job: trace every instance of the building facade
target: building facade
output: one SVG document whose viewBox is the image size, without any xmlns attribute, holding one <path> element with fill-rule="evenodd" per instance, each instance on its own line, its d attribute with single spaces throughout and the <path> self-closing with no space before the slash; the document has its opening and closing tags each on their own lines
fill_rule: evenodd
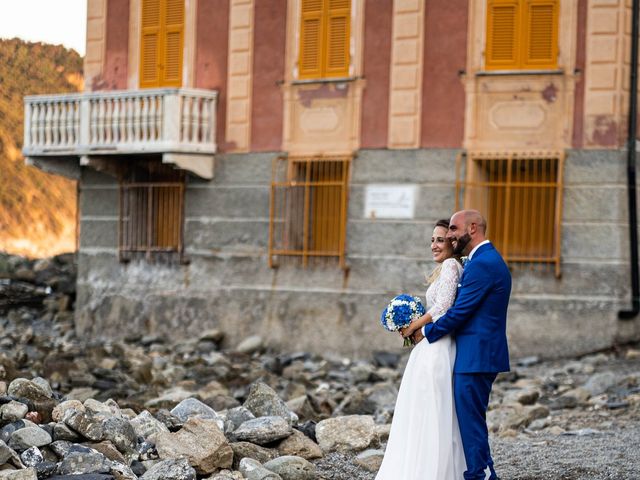
<svg viewBox="0 0 640 480">
<path fill-rule="evenodd" d="M 630 304 L 630 281 L 625 143 L 629 102 L 630 1 L 611 0 L 88 0 L 85 93 L 26 98 L 24 153 L 29 163 L 79 180 L 80 224 L 77 328 L 86 335 L 118 337 L 133 332 L 189 336 L 208 328 L 222 328 L 231 345 L 250 334 L 260 334 L 274 348 L 326 351 L 358 356 L 399 345 L 398 338 L 382 330 L 378 316 L 390 298 L 401 292 L 423 295 L 425 274 L 431 270 L 429 243 L 433 223 L 462 207 L 480 209 L 489 220 L 488 235 L 510 264 L 514 281 L 507 328 L 513 355 L 559 355 L 591 351 L 640 336 L 640 320 L 618 321 L 617 312 Z"/>
</svg>

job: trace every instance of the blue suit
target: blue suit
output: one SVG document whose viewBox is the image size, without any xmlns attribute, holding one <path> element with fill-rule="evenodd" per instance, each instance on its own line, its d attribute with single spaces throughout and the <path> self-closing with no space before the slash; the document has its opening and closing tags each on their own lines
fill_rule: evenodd
<svg viewBox="0 0 640 480">
<path fill-rule="evenodd" d="M 506 318 L 511 286 L 511 276 L 506 264 L 493 245 L 489 243 L 481 246 L 474 252 L 472 258 L 465 266 L 454 304 L 437 322 L 425 325 L 424 332 L 426 338 L 431 344 L 449 333 L 455 335 L 457 351 L 454 367 L 454 396 L 467 467 L 464 476 L 465 480 L 479 480 L 485 478 L 484 470 L 489 466 L 492 478 L 496 478 L 489 449 L 486 413 L 491 388 L 497 373 L 509 370 L 509 357 L 506 333 Z"/>
</svg>

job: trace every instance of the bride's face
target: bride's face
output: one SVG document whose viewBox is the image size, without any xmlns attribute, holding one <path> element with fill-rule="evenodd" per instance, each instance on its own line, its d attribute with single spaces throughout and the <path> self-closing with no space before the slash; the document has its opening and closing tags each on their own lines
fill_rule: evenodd
<svg viewBox="0 0 640 480">
<path fill-rule="evenodd" d="M 453 249 L 450 240 L 446 239 L 447 229 L 443 227 L 438 226 L 434 228 L 431 240 L 431 249 L 434 261 L 441 263 L 448 258 L 453 257 Z"/>
</svg>

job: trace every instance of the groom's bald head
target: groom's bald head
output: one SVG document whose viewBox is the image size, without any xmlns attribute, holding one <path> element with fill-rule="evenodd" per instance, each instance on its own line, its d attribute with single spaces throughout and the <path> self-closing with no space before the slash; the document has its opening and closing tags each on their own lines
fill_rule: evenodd
<svg viewBox="0 0 640 480">
<path fill-rule="evenodd" d="M 470 209 L 471 210 L 464 210 L 460 212 L 463 216 L 465 224 L 468 226 L 474 223 L 484 236 L 486 233 L 487 224 L 485 219 L 479 211 Z"/>
<path fill-rule="evenodd" d="M 450 220 L 449 232 L 447 236 L 452 242 L 455 254 L 468 255 L 471 250 L 477 245 L 486 239 L 485 235 L 487 226 L 486 221 L 479 211 L 470 209 L 459 211 L 454 213 Z"/>
</svg>

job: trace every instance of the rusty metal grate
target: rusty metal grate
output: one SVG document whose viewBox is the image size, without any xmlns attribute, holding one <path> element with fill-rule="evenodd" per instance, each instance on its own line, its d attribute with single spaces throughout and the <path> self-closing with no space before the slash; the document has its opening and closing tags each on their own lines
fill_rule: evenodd
<svg viewBox="0 0 640 480">
<path fill-rule="evenodd" d="M 322 259 L 337 259 L 341 267 L 345 269 L 345 247 L 348 185 L 351 157 L 291 157 L 273 159 L 270 203 L 269 266 L 276 266 L 276 258 L 299 258 L 304 266 L 308 265 L 311 258 L 316 263 Z"/>
<path fill-rule="evenodd" d="M 139 256 L 144 256 L 149 260 L 163 254 L 177 254 L 181 256 L 183 249 L 184 182 L 138 182 L 136 183 L 120 183 L 120 190 L 119 254 L 121 261 L 127 261 Z"/>
<path fill-rule="evenodd" d="M 484 214 L 488 223 L 488 236 L 508 263 L 545 264 L 553 266 L 557 277 L 561 275 L 560 261 L 563 175 L 564 152 L 466 152 L 466 179 L 461 179 L 462 157 L 458 157 L 456 191 L 456 209 L 462 199 L 465 208 L 475 208 Z"/>
</svg>

